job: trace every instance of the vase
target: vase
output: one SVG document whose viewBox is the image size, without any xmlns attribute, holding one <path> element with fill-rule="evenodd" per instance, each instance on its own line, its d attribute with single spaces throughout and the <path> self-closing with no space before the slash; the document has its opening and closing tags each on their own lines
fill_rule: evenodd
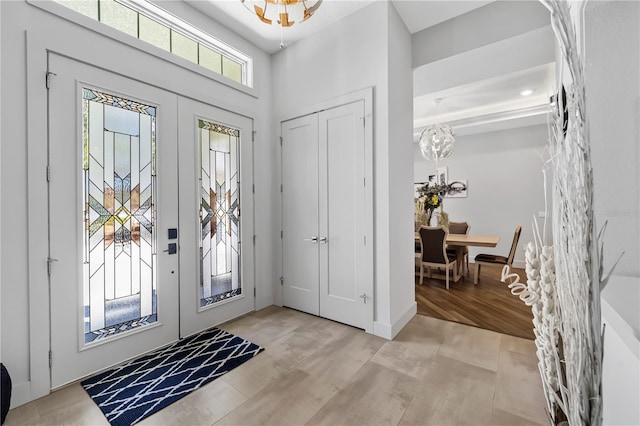
<svg viewBox="0 0 640 426">
<path fill-rule="evenodd" d="M 433 213 L 433 210 L 429 209 L 427 209 L 424 216 L 424 225 L 427 226 L 431 226 L 431 221 Z"/>
</svg>

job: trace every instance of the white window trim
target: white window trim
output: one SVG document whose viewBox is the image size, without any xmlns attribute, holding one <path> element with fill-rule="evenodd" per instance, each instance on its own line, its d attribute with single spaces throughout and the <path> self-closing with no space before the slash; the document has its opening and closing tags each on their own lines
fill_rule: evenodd
<svg viewBox="0 0 640 426">
<path fill-rule="evenodd" d="M 103 23 L 75 11 L 53 1 L 29 0 L 24 0 L 29 4 L 54 15 L 124 44 L 128 45 L 141 51 L 155 56 L 196 73 L 200 74 L 210 79 L 254 97 L 258 97 L 255 88 L 240 83 L 188 60 L 181 58 L 175 54 L 153 45 L 109 26 Z M 248 66 L 247 78 L 253 80 L 252 66 L 253 60 L 247 56 L 251 61 L 251 66 Z M 202 43 L 209 47 L 208 43 Z M 179 32 L 184 35 L 182 31 Z"/>
</svg>

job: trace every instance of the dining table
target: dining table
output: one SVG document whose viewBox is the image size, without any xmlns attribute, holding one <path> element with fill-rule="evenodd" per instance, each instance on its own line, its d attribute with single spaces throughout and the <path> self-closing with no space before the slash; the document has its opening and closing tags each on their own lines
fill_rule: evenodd
<svg viewBox="0 0 640 426">
<path fill-rule="evenodd" d="M 469 246 L 486 247 L 496 247 L 500 240 L 500 236 L 469 234 L 456 234 L 448 233 L 445 241 L 448 247 L 456 250 L 457 273 L 454 276 L 453 281 L 458 282 L 462 276 L 461 272 L 463 264 L 464 254 L 464 248 Z M 415 233 L 415 239 L 418 243 L 420 241 L 420 237 L 418 233 Z"/>
</svg>

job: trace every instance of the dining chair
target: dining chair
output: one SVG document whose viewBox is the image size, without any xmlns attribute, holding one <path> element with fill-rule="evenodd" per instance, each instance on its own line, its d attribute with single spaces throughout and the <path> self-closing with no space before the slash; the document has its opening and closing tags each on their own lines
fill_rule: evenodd
<svg viewBox="0 0 640 426">
<path fill-rule="evenodd" d="M 480 269 L 481 265 L 508 265 L 511 267 L 514 258 L 522 227 L 518 225 L 515 231 L 513 240 L 510 251 L 507 257 L 490 254 L 477 254 L 474 260 L 474 284 L 478 284 Z"/>
<path fill-rule="evenodd" d="M 468 234 L 470 227 L 467 222 L 449 222 L 449 234 Z M 463 261 L 466 266 L 466 273 L 470 272 L 469 271 L 469 262 L 468 247 L 464 245 L 463 250 Z M 448 248 L 446 253 L 456 254 L 456 249 Z"/>
<path fill-rule="evenodd" d="M 421 243 L 419 239 L 415 239 L 414 242 L 414 251 L 415 255 L 414 260 L 414 265 L 415 275 L 418 275 L 419 273 L 420 268 L 419 268 L 421 256 Z M 417 225 L 415 229 L 416 234 L 418 232 L 421 225 Z"/>
<path fill-rule="evenodd" d="M 447 231 L 442 227 L 430 227 L 422 226 L 419 230 L 421 248 L 420 267 L 420 279 L 419 283 L 423 285 L 424 266 L 429 267 L 428 278 L 431 278 L 431 267 L 445 268 L 446 279 L 446 288 L 449 289 L 450 271 L 453 268 L 454 278 L 457 274 L 457 264 L 455 255 L 447 254 L 446 247 L 446 243 Z"/>
</svg>

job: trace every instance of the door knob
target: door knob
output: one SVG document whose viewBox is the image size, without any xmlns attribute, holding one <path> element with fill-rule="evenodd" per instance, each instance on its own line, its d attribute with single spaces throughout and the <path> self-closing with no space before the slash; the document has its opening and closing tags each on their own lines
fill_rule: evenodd
<svg viewBox="0 0 640 426">
<path fill-rule="evenodd" d="M 314 237 L 310 238 L 305 238 L 304 241 L 308 241 L 316 243 L 318 242 L 318 238 L 317 237 Z"/>
<path fill-rule="evenodd" d="M 319 243 L 326 244 L 328 242 L 328 238 L 326 237 L 322 237 L 318 239 Z"/>
</svg>

